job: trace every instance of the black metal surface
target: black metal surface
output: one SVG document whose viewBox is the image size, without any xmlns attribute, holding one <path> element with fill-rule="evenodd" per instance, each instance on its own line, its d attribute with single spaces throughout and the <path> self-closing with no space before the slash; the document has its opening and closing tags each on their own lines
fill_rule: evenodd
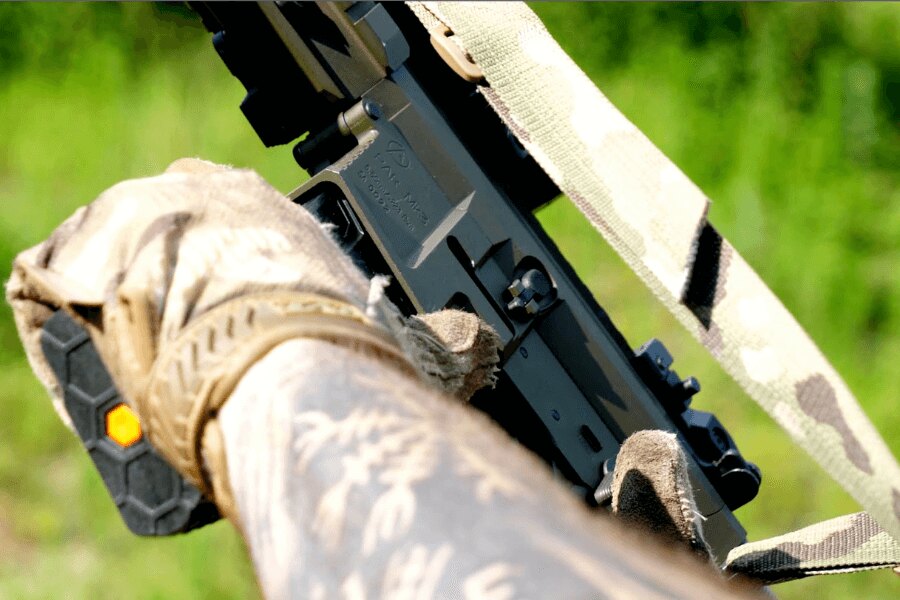
<svg viewBox="0 0 900 600">
<path fill-rule="evenodd" d="M 188 531 L 217 520 L 219 515 L 214 505 L 202 497 L 199 491 L 187 482 L 156 452 L 144 437 L 125 448 L 106 436 L 105 419 L 108 412 L 123 402 L 87 333 L 63 311 L 58 311 L 45 323 L 41 338 L 42 350 L 63 392 L 65 406 L 78 435 L 100 474 L 125 523 L 132 532 L 139 535 L 159 536 Z"/>
<path fill-rule="evenodd" d="M 706 475 L 714 485 L 728 508 L 735 509 L 751 501 L 757 494 L 761 481 L 761 473 L 757 466 L 743 458 L 730 434 L 713 414 L 689 408 L 692 397 L 701 391 L 699 382 L 693 376 L 682 380 L 671 367 L 674 360 L 661 341 L 654 338 L 643 345 L 636 351 L 633 363 L 636 369 L 684 434 L 694 453 L 695 458 Z"/>
</svg>

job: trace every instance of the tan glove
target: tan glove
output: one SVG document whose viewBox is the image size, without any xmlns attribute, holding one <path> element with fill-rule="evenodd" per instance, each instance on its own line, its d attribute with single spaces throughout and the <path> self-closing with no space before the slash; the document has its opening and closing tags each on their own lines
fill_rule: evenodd
<svg viewBox="0 0 900 600">
<path fill-rule="evenodd" d="M 702 516 L 697 508 L 691 488 L 685 456 L 674 434 L 656 430 L 634 432 L 622 445 L 616 459 L 612 485 L 612 509 L 614 514 L 625 521 L 636 524 L 658 535 L 667 543 L 673 542 L 684 545 L 690 551 L 705 559 L 710 558 L 710 551 L 703 537 Z"/>
<path fill-rule="evenodd" d="M 138 414 L 148 439 L 185 477 L 208 494 L 228 513 L 225 482 L 210 482 L 200 453 L 211 461 L 224 461 L 216 428 L 207 431 L 210 420 L 247 368 L 278 343 L 293 336 L 322 338 L 374 353 L 417 374 L 443 391 L 465 399 L 478 388 L 493 383 L 497 360 L 497 335 L 476 316 L 452 310 L 407 320 L 383 297 L 383 279 L 367 280 L 338 247 L 328 232 L 307 211 L 291 203 L 252 171 L 233 169 L 194 159 L 181 159 L 160 176 L 119 183 L 68 219 L 43 243 L 18 255 L 7 292 L 31 365 L 53 397 L 58 414 L 70 425 L 57 383 L 43 357 L 38 341 L 42 325 L 57 307 L 65 309 L 86 327 L 120 390 Z M 224 476 L 225 468 L 210 469 Z"/>
</svg>

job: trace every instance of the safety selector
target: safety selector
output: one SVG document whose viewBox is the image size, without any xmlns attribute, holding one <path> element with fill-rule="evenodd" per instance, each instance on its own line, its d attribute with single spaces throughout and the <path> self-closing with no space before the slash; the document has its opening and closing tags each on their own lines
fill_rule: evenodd
<svg viewBox="0 0 900 600">
<path fill-rule="evenodd" d="M 45 324 L 40 338 L 44 355 L 62 390 L 65 406 L 78 435 L 100 474 L 125 523 L 132 532 L 139 535 L 162 536 L 187 531 L 215 521 L 220 517 L 215 505 L 207 500 L 156 452 L 142 433 L 140 422 L 121 397 L 86 331 L 60 309 Z"/>
<path fill-rule="evenodd" d="M 520 263 L 512 280 L 504 294 L 504 298 L 507 302 L 507 311 L 515 318 L 521 321 L 526 321 L 548 308 L 556 300 L 558 293 L 546 269 L 534 257 L 528 257 Z"/>
</svg>

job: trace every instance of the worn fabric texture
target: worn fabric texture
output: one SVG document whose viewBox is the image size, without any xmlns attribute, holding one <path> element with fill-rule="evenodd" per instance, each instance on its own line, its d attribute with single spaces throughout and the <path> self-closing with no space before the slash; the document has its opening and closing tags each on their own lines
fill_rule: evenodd
<svg viewBox="0 0 900 600">
<path fill-rule="evenodd" d="M 252 171 L 224 167 L 193 159 L 178 160 L 163 175 L 119 183 L 65 221 L 45 242 L 18 255 L 6 292 L 31 364 L 52 395 L 59 415 L 69 424 L 55 379 L 44 361 L 39 340 L 42 325 L 57 307 L 66 310 L 87 328 L 123 396 L 138 409 L 147 438 L 196 484 L 201 467 L 184 456 L 197 456 L 205 417 L 187 404 L 144 405 L 141 400 L 161 383 L 179 381 L 178 389 L 191 387 L 182 381 L 184 373 L 208 375 L 214 363 L 236 348 L 246 346 L 248 334 L 258 335 L 264 310 L 257 305 L 248 313 L 242 299 L 259 294 L 287 294 L 292 311 L 302 304 L 292 294 L 316 298 L 314 313 L 328 312 L 327 306 L 341 306 L 331 315 L 360 323 L 398 347 L 419 376 L 442 391 L 465 399 L 477 388 L 492 384 L 498 359 L 496 334 L 476 318 L 454 311 L 407 322 L 383 295 L 383 279 L 368 281 L 338 247 L 329 234 L 307 211 L 293 204 Z M 209 312 L 236 304 L 241 305 L 187 344 L 177 345 L 186 328 Z M 158 357 L 176 345 L 190 360 L 169 362 L 182 369 L 174 378 L 154 369 Z M 209 391 L 222 377 L 205 378 L 195 384 Z M 174 395 L 163 392 L 155 396 L 169 402 Z M 249 357 L 240 368 L 246 368 L 256 357 Z M 177 410 L 178 419 L 164 413 Z"/>
<path fill-rule="evenodd" d="M 700 190 L 609 102 L 547 32 L 540 20 L 524 3 L 491 2 L 409 2 L 411 8 L 427 28 L 443 22 L 455 34 L 450 38 L 482 69 L 487 83 L 478 89 L 537 162 L 662 302 L 708 350 L 755 401 L 896 539 L 900 539 L 900 467 L 850 391 L 799 324 L 737 252 L 706 220 L 709 201 Z"/>
<path fill-rule="evenodd" d="M 684 545 L 691 551 L 704 558 L 710 558 L 710 551 L 703 537 L 701 515 L 696 506 L 688 474 L 685 456 L 675 435 L 664 431 L 650 430 L 635 432 L 624 441 L 616 458 L 612 487 L 612 511 L 619 517 L 628 522 L 635 523 L 671 542 Z"/>
<path fill-rule="evenodd" d="M 448 309 L 409 318 L 403 331 L 406 346 L 417 365 L 440 390 L 467 401 L 478 389 L 495 384 L 498 360 L 499 335 L 478 316 L 459 310 Z M 409 346 L 415 346 L 415 351 L 409 350 Z"/>
</svg>

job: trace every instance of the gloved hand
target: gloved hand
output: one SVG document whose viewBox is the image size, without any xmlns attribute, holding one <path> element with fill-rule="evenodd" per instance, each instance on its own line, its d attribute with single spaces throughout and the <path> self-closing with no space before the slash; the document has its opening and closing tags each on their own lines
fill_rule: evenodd
<svg viewBox="0 0 900 600">
<path fill-rule="evenodd" d="M 480 415 L 446 400 L 447 393 L 463 399 L 494 380 L 497 336 L 475 316 L 450 310 L 407 320 L 383 297 L 383 281 L 367 281 L 307 211 L 293 205 L 253 173 L 190 160 L 176 162 L 163 176 L 120 183 L 65 222 L 46 242 L 19 255 L 7 291 L 31 363 L 55 398 L 58 412 L 67 420 L 56 384 L 39 348 L 40 328 L 57 306 L 86 326 L 123 396 L 134 406 L 152 443 L 185 476 L 214 498 L 220 510 L 244 531 L 265 592 L 272 597 L 322 597 L 377 590 L 428 597 L 442 590 L 475 595 L 526 593 L 577 596 L 615 589 L 634 597 L 660 592 L 669 597 L 726 596 L 734 593 L 696 566 L 593 514 L 553 482 L 541 464 Z M 631 514 L 629 469 L 623 460 L 623 477 L 616 489 L 618 514 Z M 664 455 L 657 473 L 663 488 L 684 474 Z M 241 483 L 233 491 L 228 476 Z"/>
<path fill-rule="evenodd" d="M 55 378 L 46 364 L 38 342 L 42 325 L 57 307 L 65 309 L 87 328 L 121 392 L 140 416 L 146 436 L 186 478 L 212 497 L 215 486 L 223 489 L 216 502 L 228 513 L 227 485 L 213 485 L 201 460 L 201 449 L 210 461 L 222 460 L 214 426 L 208 437 L 204 430 L 245 370 L 277 343 L 291 337 L 318 337 L 362 348 L 410 371 L 443 391 L 466 400 L 476 389 L 493 383 L 497 360 L 497 335 L 475 315 L 450 310 L 405 320 L 383 295 L 384 280 L 368 281 L 333 241 L 330 234 L 305 210 L 291 203 L 252 171 L 233 169 L 194 159 L 181 159 L 160 176 L 119 183 L 68 219 L 43 243 L 18 255 L 7 291 L 32 366 L 53 397 L 58 414 L 70 425 Z"/>
</svg>

